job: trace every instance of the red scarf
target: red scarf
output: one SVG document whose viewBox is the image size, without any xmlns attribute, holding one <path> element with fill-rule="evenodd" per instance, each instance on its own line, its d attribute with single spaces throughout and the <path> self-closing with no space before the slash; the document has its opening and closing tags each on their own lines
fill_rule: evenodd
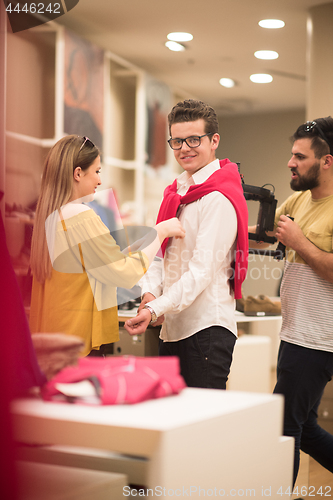
<svg viewBox="0 0 333 500">
<path fill-rule="evenodd" d="M 235 299 L 241 298 L 241 286 L 246 276 L 248 265 L 248 211 L 246 202 L 244 197 L 242 185 L 237 165 L 235 163 L 231 163 L 228 159 L 220 160 L 220 169 L 216 171 L 203 183 L 190 186 L 187 192 L 184 196 L 177 195 L 177 179 L 164 190 L 164 197 L 157 218 L 157 223 L 176 216 L 179 205 L 191 203 L 214 191 L 221 192 L 233 205 L 235 209 L 237 217 L 237 243 L 233 277 L 230 281 L 234 291 Z M 161 248 L 164 255 L 168 240 L 167 238 L 163 243 Z"/>
</svg>

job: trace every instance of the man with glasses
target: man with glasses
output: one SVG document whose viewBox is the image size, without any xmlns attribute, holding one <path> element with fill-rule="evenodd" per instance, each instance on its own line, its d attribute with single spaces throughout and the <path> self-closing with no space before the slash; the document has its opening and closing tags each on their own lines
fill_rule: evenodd
<svg viewBox="0 0 333 500">
<path fill-rule="evenodd" d="M 184 240 L 172 238 L 161 247 L 165 258 L 154 263 L 142 282 L 143 299 L 136 317 L 126 322 L 125 326 L 130 334 L 141 334 L 151 322 L 156 325 L 162 324 L 161 332 L 160 355 L 179 356 L 181 372 L 188 386 L 225 389 L 237 334 L 234 299 L 240 297 L 241 283 L 246 277 L 248 249 L 247 226 L 247 207 L 237 166 L 226 159 L 219 162 L 215 154 L 219 144 L 218 123 L 216 112 L 202 101 L 186 100 L 175 105 L 168 117 L 170 137 L 168 142 L 174 153 L 175 158 L 184 171 L 165 191 L 158 217 L 158 222 L 176 214 L 186 231 Z"/>
<path fill-rule="evenodd" d="M 277 382 L 274 392 L 283 394 L 285 398 L 285 411 L 284 434 L 295 438 L 294 483 L 298 474 L 300 449 L 310 455 L 324 467 L 333 473 L 333 436 L 321 428 L 317 422 L 317 411 L 324 388 L 333 375 L 333 121 L 331 116 L 302 124 L 293 135 L 292 155 L 288 164 L 291 174 L 290 186 L 295 192 L 276 210 L 276 236 L 286 247 L 286 259 L 281 290 L 282 313 L 283 319 L 277 371 Z"/>
</svg>

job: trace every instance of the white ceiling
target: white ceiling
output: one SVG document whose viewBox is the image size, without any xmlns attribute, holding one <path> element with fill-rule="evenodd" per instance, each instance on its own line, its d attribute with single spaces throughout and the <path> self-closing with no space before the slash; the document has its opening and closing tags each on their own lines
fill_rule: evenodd
<svg viewBox="0 0 333 500">
<path fill-rule="evenodd" d="M 305 108 L 306 80 L 307 12 L 310 7 L 327 3 L 332 0 L 213 0 L 134 0 L 80 0 L 77 6 L 58 21 L 79 34 L 137 66 L 176 89 L 181 89 L 185 96 L 199 98 L 211 104 L 221 114 L 239 114 Z M 165 47 L 167 33 L 175 31 L 185 31 L 193 34 L 194 39 L 186 44 L 188 50 L 181 52 L 172 52 Z M 283 29 L 271 30 L 260 28 L 257 22 L 266 18 L 275 18 L 284 20 L 286 24 Z M 249 78 L 251 73 L 269 72 L 274 78 L 272 84 L 253 84 Z M 264 49 L 277 51 L 281 57 L 272 61 L 264 61 L 254 58 L 254 51 Z M 238 85 L 231 89 L 224 88 L 218 83 L 221 77 L 233 78 Z"/>
</svg>

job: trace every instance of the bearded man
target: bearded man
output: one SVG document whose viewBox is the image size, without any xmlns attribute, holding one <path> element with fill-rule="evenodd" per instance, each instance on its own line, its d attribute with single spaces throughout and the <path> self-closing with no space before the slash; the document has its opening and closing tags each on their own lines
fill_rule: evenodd
<svg viewBox="0 0 333 500">
<path fill-rule="evenodd" d="M 300 449 L 311 456 L 327 469 L 333 473 L 333 436 L 318 425 L 317 418 L 317 410 L 326 385 L 332 379 L 333 371 L 333 163 L 333 120 L 331 116 L 302 124 L 293 135 L 292 156 L 288 163 L 291 173 L 290 187 L 296 191 L 276 210 L 275 227 L 275 235 L 286 247 L 286 258 L 281 290 L 282 317 L 281 340 L 277 370 L 277 381 L 274 392 L 285 395 L 284 435 L 295 437 L 294 484 L 298 473 Z"/>
</svg>

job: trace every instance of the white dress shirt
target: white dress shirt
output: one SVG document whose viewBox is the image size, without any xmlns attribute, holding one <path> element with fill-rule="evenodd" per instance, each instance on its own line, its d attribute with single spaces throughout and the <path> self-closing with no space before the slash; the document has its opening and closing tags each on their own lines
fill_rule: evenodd
<svg viewBox="0 0 333 500">
<path fill-rule="evenodd" d="M 209 326 L 219 325 L 228 329 L 237 336 L 237 330 L 235 318 L 235 301 L 229 285 L 229 279 L 232 274 L 231 264 L 236 246 L 237 230 L 237 217 L 233 205 L 222 193 L 214 191 L 191 203 L 179 207 L 177 215 L 186 232 L 185 239 L 170 238 L 166 250 L 164 259 L 155 260 L 141 281 L 142 293 L 150 292 L 157 298 L 149 303 L 159 317 L 165 313 L 165 320 L 162 326 L 160 337 L 165 341 L 177 341 L 188 337 Z M 183 196 L 191 185 L 204 183 L 219 167 L 219 160 L 215 160 L 192 175 L 184 172 L 177 178 L 177 193 Z"/>
</svg>

